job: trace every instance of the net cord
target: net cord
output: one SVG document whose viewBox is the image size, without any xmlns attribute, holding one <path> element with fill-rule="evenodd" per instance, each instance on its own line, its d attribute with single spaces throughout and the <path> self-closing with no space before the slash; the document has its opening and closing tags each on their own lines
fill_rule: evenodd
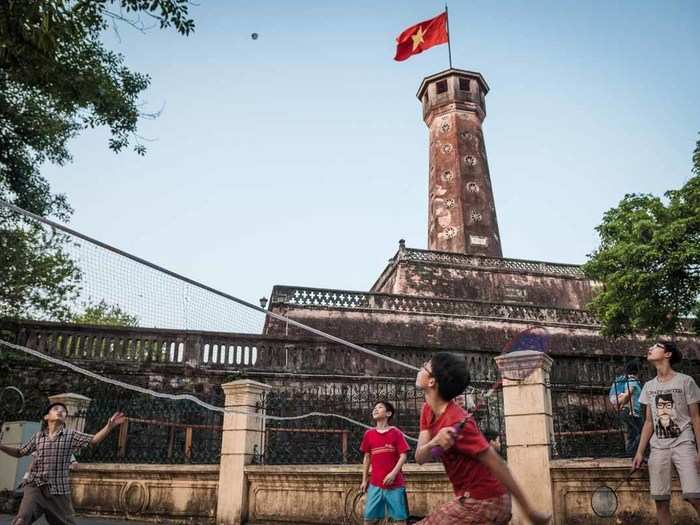
<svg viewBox="0 0 700 525">
<path fill-rule="evenodd" d="M 114 253 L 151 268 L 179 280 L 261 313 L 274 319 L 279 320 L 302 329 L 313 334 L 353 349 L 414 371 L 419 371 L 418 367 L 353 343 L 348 341 L 258 306 L 167 269 L 124 251 L 90 237 L 63 225 L 30 212 L 0 199 L 0 205 L 5 207 L 15 212 L 93 244 Z"/>
<path fill-rule="evenodd" d="M 312 417 L 330 417 L 344 420 L 352 424 L 368 429 L 374 428 L 374 427 L 340 414 L 320 412 L 311 412 L 295 416 L 275 416 L 266 414 L 262 412 L 245 412 L 223 407 L 215 406 L 189 394 L 170 394 L 157 391 L 123 382 L 119 380 L 103 376 L 97 373 L 74 364 L 24 346 L 19 345 L 0 339 L 0 347 L 4 346 L 10 349 L 22 352 L 57 365 L 102 382 L 128 390 L 158 398 L 179 401 L 183 400 L 190 401 L 208 410 L 226 414 L 237 414 L 260 418 L 266 420 L 283 421 L 300 420 Z M 408 441 L 418 442 L 415 437 L 402 433 Z"/>
</svg>

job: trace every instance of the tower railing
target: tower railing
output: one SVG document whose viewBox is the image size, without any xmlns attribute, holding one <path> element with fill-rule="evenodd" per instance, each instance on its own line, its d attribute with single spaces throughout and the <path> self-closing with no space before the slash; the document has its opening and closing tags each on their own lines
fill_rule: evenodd
<svg viewBox="0 0 700 525">
<path fill-rule="evenodd" d="M 365 310 L 433 314 L 442 314 L 489 319 L 514 320 L 555 324 L 598 327 L 600 323 L 594 316 L 583 310 L 579 310 L 507 303 L 498 303 L 468 300 L 445 299 L 441 298 L 364 292 L 316 288 L 287 286 L 275 286 L 271 298 L 271 307 L 295 306 L 356 310 Z"/>
<path fill-rule="evenodd" d="M 442 263 L 457 266 L 493 270 L 502 270 L 535 274 L 551 275 L 585 279 L 585 276 L 579 265 L 566 264 L 517 259 L 502 258 L 426 250 L 411 248 L 398 251 L 393 261 L 399 260 L 432 263 Z"/>
</svg>

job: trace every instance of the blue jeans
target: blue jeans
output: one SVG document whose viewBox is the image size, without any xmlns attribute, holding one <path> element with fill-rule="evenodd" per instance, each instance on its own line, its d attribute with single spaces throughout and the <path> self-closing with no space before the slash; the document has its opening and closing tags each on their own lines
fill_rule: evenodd
<svg viewBox="0 0 700 525">
<path fill-rule="evenodd" d="M 628 410 L 621 413 L 621 418 L 626 430 L 627 436 L 625 451 L 627 455 L 635 455 L 639 444 L 643 422 L 642 417 L 631 414 Z"/>
</svg>

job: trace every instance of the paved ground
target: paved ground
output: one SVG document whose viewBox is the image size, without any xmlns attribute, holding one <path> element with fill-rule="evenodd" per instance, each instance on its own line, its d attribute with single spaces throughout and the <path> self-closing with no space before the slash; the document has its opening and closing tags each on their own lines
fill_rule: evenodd
<svg viewBox="0 0 700 525">
<path fill-rule="evenodd" d="M 131 521 L 115 520 L 100 518 L 91 518 L 78 516 L 76 522 L 77 520 L 78 525 L 143 525 L 145 522 Z M 13 517 L 13 516 L 5 514 L 0 514 L 0 525 L 9 525 Z M 40 521 L 34 522 L 38 525 L 48 525 L 44 517 L 39 520 Z"/>
</svg>

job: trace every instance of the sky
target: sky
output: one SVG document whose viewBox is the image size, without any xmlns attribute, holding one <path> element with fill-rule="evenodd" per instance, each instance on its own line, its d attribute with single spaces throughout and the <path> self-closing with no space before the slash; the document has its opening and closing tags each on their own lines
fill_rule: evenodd
<svg viewBox="0 0 700 525">
<path fill-rule="evenodd" d="M 427 247 L 428 135 L 415 94 L 423 78 L 448 68 L 447 46 L 437 46 L 402 63 L 393 61 L 396 36 L 405 28 L 440 13 L 444 4 L 436 1 L 282 1 L 252 2 L 201 0 L 190 8 L 197 27 L 190 37 L 155 28 L 143 34 L 123 26 L 104 35 L 108 47 L 124 55 L 129 68 L 151 75 L 152 84 L 142 96 L 145 110 L 162 110 L 160 117 L 139 126 L 149 152 L 143 158 L 129 151 L 116 155 L 108 149 L 106 130 L 88 130 L 70 143 L 74 161 L 63 167 L 45 165 L 43 171 L 54 191 L 66 194 L 75 211 L 70 226 L 88 235 L 228 293 L 255 302 L 279 284 L 368 291 L 404 237 L 408 247 Z M 700 129 L 700 1 L 508 1 L 454 1 L 449 5 L 453 66 L 482 73 L 490 87 L 484 131 L 504 257 L 582 264 L 597 245 L 596 224 L 627 193 L 660 193 L 683 184 L 691 175 L 691 154 Z"/>
</svg>

